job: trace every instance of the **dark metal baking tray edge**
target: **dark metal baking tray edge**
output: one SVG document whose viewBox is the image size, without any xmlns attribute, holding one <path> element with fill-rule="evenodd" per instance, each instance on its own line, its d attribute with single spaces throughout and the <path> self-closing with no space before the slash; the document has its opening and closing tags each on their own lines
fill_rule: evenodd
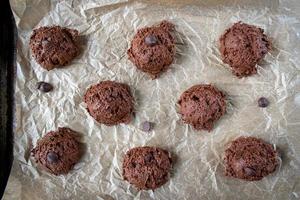
<svg viewBox="0 0 300 200">
<path fill-rule="evenodd" d="M 0 21 L 1 19 L 0 27 L 1 25 L 0 34 L 0 86 L 1 90 L 0 91 L 0 158 L 1 162 L 0 167 L 0 198 L 2 198 L 7 182 L 11 169 L 13 158 L 13 141 L 14 119 L 14 85 L 16 70 L 15 60 L 16 56 L 16 52 L 15 48 L 16 44 L 16 30 L 15 23 L 8 0 L 3 0 L 5 1 L 1 1 L 1 16 Z"/>
</svg>

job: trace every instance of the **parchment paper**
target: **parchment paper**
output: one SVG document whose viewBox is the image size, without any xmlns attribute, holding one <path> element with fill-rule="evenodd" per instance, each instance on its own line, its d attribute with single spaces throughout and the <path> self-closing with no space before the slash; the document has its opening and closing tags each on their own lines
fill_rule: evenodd
<svg viewBox="0 0 300 200">
<path fill-rule="evenodd" d="M 300 4 L 299 0 L 259 0 L 237 1 L 230 0 L 196 1 L 148 1 L 92 0 L 88 1 L 68 0 L 64 1 L 24 0 L 10 0 L 18 28 L 16 98 L 16 126 L 13 168 L 5 194 L 4 199 L 22 199 L 26 200 L 49 199 L 200 199 L 300 199 L 300 193 L 300 70 L 300 25 L 299 21 Z M 259 66 L 258 74 L 244 79 L 239 79 L 232 75 L 228 66 L 222 63 L 218 47 L 218 39 L 225 29 L 240 20 L 263 28 L 272 40 L 273 49 Z M 159 23 L 162 20 L 168 20 L 176 24 L 177 54 L 175 62 L 168 71 L 156 80 L 152 80 L 146 75 L 135 68 L 126 55 L 130 42 L 138 28 Z M 225 177 L 223 173 L 223 153 L 231 140 L 243 135 L 260 137 L 271 143 L 281 151 L 282 162 L 276 172 L 260 181 L 254 182 L 247 182 Z M 170 181 L 162 187 L 154 191 L 139 191 L 122 179 L 122 157 L 129 148 L 145 145 L 156 146 L 168 149 L 177 157 Z M 86 154 L 70 173 L 64 176 L 54 176 L 38 169 L 29 154 L 31 149 L 46 132 L 55 130 L 60 126 L 67 126 L 81 133 L 82 141 L 86 147 Z M 130 85 L 136 100 L 134 120 L 130 124 L 110 127 L 96 123 L 86 110 L 86 106 L 83 102 L 83 95 L 90 85 L 106 79 L 124 82 Z M 82 37 L 80 44 L 83 53 L 66 68 L 49 71 L 43 70 L 32 58 L 28 43 L 33 29 L 41 26 L 54 24 L 79 30 Z M 176 103 L 181 93 L 192 85 L 200 83 L 212 83 L 227 94 L 229 100 L 227 113 L 215 126 L 212 132 L 196 131 L 181 122 L 177 112 Z M 52 83 L 55 88 L 52 93 L 43 94 L 36 90 L 37 81 L 46 81 Z M 144 133 L 139 128 L 140 123 L 146 119 L 156 123 L 155 129 L 150 133 Z M 257 99 L 262 96 L 269 98 L 271 103 L 267 109 L 258 108 Z"/>
</svg>

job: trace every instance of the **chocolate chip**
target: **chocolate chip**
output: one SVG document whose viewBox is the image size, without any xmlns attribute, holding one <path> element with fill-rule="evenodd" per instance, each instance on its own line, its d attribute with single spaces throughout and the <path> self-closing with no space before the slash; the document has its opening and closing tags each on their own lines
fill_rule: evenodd
<svg viewBox="0 0 300 200">
<path fill-rule="evenodd" d="M 45 46 L 49 44 L 49 41 L 47 40 L 42 40 L 42 46 Z"/>
<path fill-rule="evenodd" d="M 141 164 L 132 162 L 131 165 L 132 168 L 141 168 Z"/>
<path fill-rule="evenodd" d="M 46 93 L 47 92 L 51 92 L 49 91 L 53 90 L 53 86 L 51 84 L 44 82 L 38 82 L 37 85 L 37 89 L 39 89 L 41 91 Z"/>
<path fill-rule="evenodd" d="M 136 168 L 141 168 L 141 164 L 137 163 L 135 167 Z"/>
<path fill-rule="evenodd" d="M 51 163 L 57 163 L 58 161 L 58 155 L 57 154 L 53 152 L 49 152 L 47 155 L 47 161 Z"/>
<path fill-rule="evenodd" d="M 151 131 L 153 129 L 154 125 L 154 123 L 147 121 L 146 121 L 142 123 L 141 126 L 141 130 L 147 132 Z"/>
<path fill-rule="evenodd" d="M 199 98 L 197 96 L 193 95 L 192 98 L 192 100 L 197 101 L 199 101 Z"/>
<path fill-rule="evenodd" d="M 54 58 L 50 59 L 52 63 L 52 64 L 57 65 L 59 64 L 59 60 L 57 58 Z"/>
<path fill-rule="evenodd" d="M 156 36 L 152 35 L 149 35 L 145 37 L 145 43 L 150 46 L 154 46 L 155 45 L 158 43 L 158 40 Z"/>
<path fill-rule="evenodd" d="M 151 162 L 154 158 L 153 154 L 150 153 L 146 155 L 144 159 L 145 162 L 147 163 Z"/>
<path fill-rule="evenodd" d="M 136 165 L 133 161 L 131 164 L 132 169 L 133 168 L 137 167 L 136 166 Z"/>
<path fill-rule="evenodd" d="M 258 99 L 258 106 L 264 108 L 268 106 L 269 104 L 269 100 L 267 98 L 263 97 L 262 97 Z"/>
<path fill-rule="evenodd" d="M 246 168 L 245 166 L 244 171 L 247 176 L 255 176 L 255 174 L 256 174 L 254 169 L 247 167 Z"/>
</svg>

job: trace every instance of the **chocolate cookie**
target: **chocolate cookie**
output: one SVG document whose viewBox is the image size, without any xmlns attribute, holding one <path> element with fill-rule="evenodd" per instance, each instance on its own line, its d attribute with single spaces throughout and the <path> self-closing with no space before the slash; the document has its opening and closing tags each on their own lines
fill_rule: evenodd
<svg viewBox="0 0 300 200">
<path fill-rule="evenodd" d="M 103 81 L 98 84 L 91 86 L 87 91 L 84 97 L 84 100 L 87 105 L 87 109 L 91 116 L 97 121 L 104 124 L 109 126 L 114 125 L 121 123 L 130 123 L 134 106 L 134 100 L 131 94 L 129 86 L 125 84 L 119 83 L 112 81 Z"/>
<path fill-rule="evenodd" d="M 30 47 L 33 55 L 37 63 L 47 70 L 52 70 L 52 69 L 61 67 L 66 65 L 72 60 L 79 54 L 79 49 L 76 44 L 78 36 L 78 31 L 73 29 L 64 28 L 59 26 L 54 26 L 50 27 L 41 27 L 34 30 L 32 34 L 30 40 Z"/>
<path fill-rule="evenodd" d="M 182 116 L 182 120 L 186 123 L 191 125 L 197 130 L 208 130 L 208 131 L 212 130 L 214 122 L 216 121 L 225 113 L 226 109 L 225 95 L 220 91 L 212 85 L 207 85 L 203 84 L 201 85 L 197 85 L 193 86 L 187 90 L 182 94 L 178 103 L 180 107 L 180 111 L 179 112 Z"/>
<path fill-rule="evenodd" d="M 226 169 L 225 173 L 227 177 L 228 176 L 246 180 L 249 181 L 253 181 L 260 180 L 264 177 L 275 171 L 279 163 L 278 157 L 278 153 L 274 149 L 272 145 L 267 143 L 260 139 L 253 137 L 240 137 L 232 142 L 229 148 L 225 152 L 225 165 Z"/>
<path fill-rule="evenodd" d="M 222 56 L 223 62 L 230 65 L 234 74 L 240 78 L 252 75 L 257 73 L 256 65 L 265 55 L 270 49 L 271 45 L 267 37 L 264 33 L 264 30 L 255 26 L 239 22 L 234 24 L 231 28 L 227 29 L 224 34 L 220 38 L 220 49 Z"/>
<path fill-rule="evenodd" d="M 36 147 L 32 150 L 32 154 L 35 160 L 40 167 L 48 171 L 53 174 L 57 175 L 64 174 L 68 173 L 79 160 L 81 156 L 80 144 L 75 137 L 77 133 L 72 130 L 68 128 L 58 128 L 58 131 L 52 131 L 48 133 L 41 139 L 37 143 Z"/>
<path fill-rule="evenodd" d="M 123 165 L 123 175 L 124 179 L 131 183 L 139 189 L 143 189 L 146 190 L 151 189 L 155 189 L 161 186 L 166 183 L 169 179 L 170 175 L 170 171 L 172 167 L 172 162 L 171 157 L 169 152 L 160 148 L 154 147 L 149 147 L 138 147 L 130 149 L 126 154 L 124 158 Z"/>
<path fill-rule="evenodd" d="M 144 72 L 148 73 L 153 79 L 159 76 L 159 74 L 166 70 L 169 66 L 173 62 L 175 54 L 175 40 L 171 33 L 174 29 L 174 25 L 166 21 L 162 21 L 159 26 L 146 27 L 138 30 L 131 43 L 131 47 L 127 52 L 131 61 L 135 64 L 137 68 Z"/>
</svg>

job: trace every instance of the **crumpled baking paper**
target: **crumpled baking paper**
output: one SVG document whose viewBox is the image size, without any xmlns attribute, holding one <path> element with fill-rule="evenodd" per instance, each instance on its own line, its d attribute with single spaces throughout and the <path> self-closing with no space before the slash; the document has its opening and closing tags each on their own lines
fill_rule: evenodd
<svg viewBox="0 0 300 200">
<path fill-rule="evenodd" d="M 8 185 L 3 199 L 18 199 L 30 200 L 45 199 L 185 199 L 300 199 L 300 108 L 300 22 L 300 2 L 296 0 L 255 0 L 235 1 L 231 0 L 195 1 L 131 1 L 109 0 L 102 1 L 54 0 L 10 0 L 18 28 L 17 59 L 17 76 L 15 93 L 16 119 L 14 154 L 14 162 Z M 273 49 L 258 66 L 258 74 L 247 78 L 239 79 L 232 75 L 228 66 L 222 63 L 218 46 L 218 39 L 225 29 L 240 20 L 263 28 L 272 41 Z M 154 80 L 136 69 L 128 59 L 126 52 L 132 39 L 138 28 L 157 24 L 163 20 L 168 20 L 176 24 L 177 53 L 175 62 L 168 71 L 159 78 Z M 282 162 L 276 172 L 257 182 L 248 182 L 225 177 L 223 173 L 223 153 L 230 141 L 242 135 L 259 137 L 273 144 L 281 152 Z M 122 179 L 122 157 L 129 148 L 143 145 L 158 146 L 171 151 L 176 160 L 170 181 L 156 191 L 139 191 Z M 70 173 L 64 176 L 54 176 L 38 169 L 30 156 L 30 150 L 47 131 L 55 130 L 60 126 L 67 126 L 81 133 L 81 141 L 86 147 L 86 154 Z M 99 124 L 89 115 L 83 102 L 83 96 L 88 86 L 103 80 L 114 80 L 129 84 L 136 99 L 134 120 L 128 125 L 121 125 L 109 127 Z M 80 45 L 82 53 L 68 67 L 47 71 L 41 68 L 33 59 L 29 49 L 29 39 L 33 29 L 47 25 L 57 25 L 78 29 L 81 35 Z M 212 83 L 227 94 L 228 100 L 227 114 L 219 120 L 212 132 L 196 131 L 181 122 L 176 103 L 181 93 L 192 85 L 200 83 Z M 54 91 L 44 94 L 36 90 L 37 81 L 47 81 L 54 85 Z M 147 133 L 140 131 L 139 126 L 145 119 L 156 123 L 154 131 Z M 262 96 L 266 97 L 272 102 L 268 108 L 262 109 L 257 106 L 257 99 Z"/>
</svg>

